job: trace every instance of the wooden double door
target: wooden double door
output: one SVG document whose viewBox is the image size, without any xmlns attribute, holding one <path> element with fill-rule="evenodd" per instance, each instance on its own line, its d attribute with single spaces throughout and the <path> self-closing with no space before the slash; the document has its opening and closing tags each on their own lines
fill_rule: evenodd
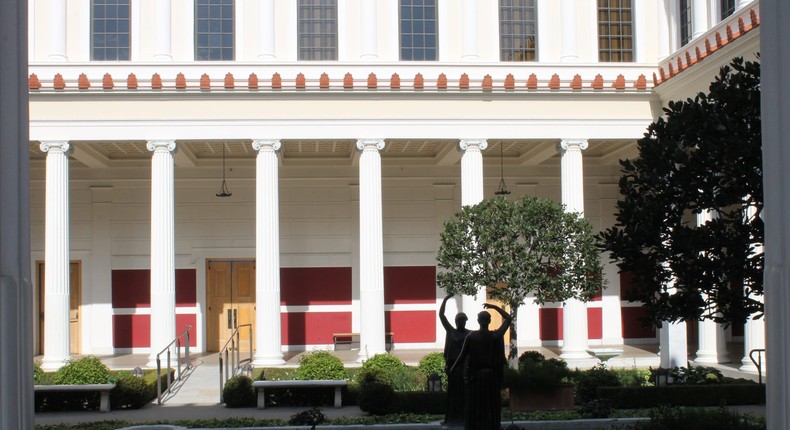
<svg viewBox="0 0 790 430">
<path fill-rule="evenodd" d="M 255 260 L 232 260 L 210 259 L 207 262 L 207 352 L 217 352 L 226 344 L 235 329 L 239 326 L 250 323 L 255 328 Z M 243 351 L 249 350 L 250 344 L 254 350 L 254 334 L 252 339 L 247 328 L 243 328 L 240 332 L 239 348 Z"/>
<path fill-rule="evenodd" d="M 81 354 L 81 305 L 82 301 L 81 294 L 81 273 L 82 265 L 81 261 L 71 261 L 69 269 L 69 324 L 70 354 L 76 355 Z M 38 328 L 38 350 L 40 354 L 44 354 L 45 336 L 45 300 L 46 296 L 45 291 L 45 265 L 43 261 L 36 261 L 36 269 L 39 323 Z"/>
</svg>

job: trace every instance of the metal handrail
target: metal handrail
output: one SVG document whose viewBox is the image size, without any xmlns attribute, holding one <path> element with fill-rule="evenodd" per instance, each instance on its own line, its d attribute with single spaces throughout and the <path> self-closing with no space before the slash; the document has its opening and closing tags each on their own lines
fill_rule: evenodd
<svg viewBox="0 0 790 430">
<path fill-rule="evenodd" d="M 162 405 L 162 393 L 161 380 L 162 380 L 160 356 L 165 353 L 167 354 L 168 369 L 166 394 L 169 393 L 173 383 L 180 380 L 182 375 L 181 358 L 181 338 L 185 338 L 185 364 L 186 370 L 191 369 L 190 352 L 190 347 L 189 332 L 193 326 L 186 324 L 185 330 L 181 333 L 161 351 L 156 355 L 157 377 L 157 404 Z M 175 343 L 176 349 L 177 377 L 171 383 L 170 378 L 169 371 L 171 360 L 171 348 Z"/>
<path fill-rule="evenodd" d="M 225 382 L 231 377 L 236 375 L 240 372 L 242 363 L 251 363 L 253 358 L 253 333 L 252 324 L 243 324 L 236 327 L 228 340 L 219 352 L 219 381 L 220 403 L 224 403 L 223 390 Z M 249 358 L 240 359 L 240 329 L 246 326 L 249 330 Z"/>
<path fill-rule="evenodd" d="M 762 355 L 764 355 L 766 350 L 764 349 L 752 349 L 749 353 L 750 360 L 754 363 L 757 368 L 758 378 L 758 383 L 762 384 Z M 753 355 L 757 352 L 757 359 L 756 361 Z"/>
</svg>

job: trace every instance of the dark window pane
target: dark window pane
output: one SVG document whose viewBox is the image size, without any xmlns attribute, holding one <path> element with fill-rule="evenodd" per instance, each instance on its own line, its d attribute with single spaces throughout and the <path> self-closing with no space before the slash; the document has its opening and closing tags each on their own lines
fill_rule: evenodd
<svg viewBox="0 0 790 430">
<path fill-rule="evenodd" d="M 523 61 L 534 60 L 536 56 L 535 38 L 537 37 L 536 10 L 537 6 L 535 0 L 500 0 L 499 5 L 500 61 Z"/>
</svg>

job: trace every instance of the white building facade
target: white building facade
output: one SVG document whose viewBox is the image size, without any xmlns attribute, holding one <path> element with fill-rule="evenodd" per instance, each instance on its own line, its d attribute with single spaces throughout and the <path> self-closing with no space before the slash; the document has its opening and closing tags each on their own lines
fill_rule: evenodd
<svg viewBox="0 0 790 430">
<path fill-rule="evenodd" d="M 56 368 L 72 354 L 157 353 L 188 325 L 196 349 L 216 352 L 238 325 L 253 324 L 256 365 L 283 363 L 283 351 L 330 347 L 335 333 L 360 333 L 360 358 L 386 350 L 385 333 L 392 333 L 395 348 L 440 348 L 445 337 L 436 312 L 444 294 L 435 287 L 436 255 L 443 223 L 462 207 L 492 196 L 503 178 L 515 199 L 526 194 L 549 197 L 581 213 L 599 230 L 613 225 L 620 159 L 637 156 L 636 143 L 669 100 L 683 99 L 705 89 L 721 66 L 737 55 L 754 61 L 759 50 L 759 1 L 707 0 L 143 0 L 29 0 L 31 224 L 37 348 L 45 367 Z M 743 359 L 725 355 L 726 341 L 743 339 L 745 351 L 764 346 L 760 322 L 725 331 L 714 324 L 668 327 L 662 335 L 640 325 L 641 307 L 622 298 L 630 280 L 603 256 L 607 286 L 599 299 L 586 303 L 526 305 L 519 314 L 519 343 L 521 347 L 560 346 L 567 360 L 585 360 L 587 347 L 661 342 L 662 364 L 685 364 L 686 355 L 708 363 Z M 478 312 L 485 296 L 460 299 L 450 311 Z"/>
</svg>

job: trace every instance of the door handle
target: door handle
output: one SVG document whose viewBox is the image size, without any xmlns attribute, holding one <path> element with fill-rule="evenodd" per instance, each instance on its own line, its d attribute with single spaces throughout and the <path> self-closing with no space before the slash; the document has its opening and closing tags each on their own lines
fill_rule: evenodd
<svg viewBox="0 0 790 430">
<path fill-rule="evenodd" d="M 233 311 L 233 327 L 234 329 L 238 327 L 237 320 L 237 311 L 235 308 Z"/>
<path fill-rule="evenodd" d="M 227 328 L 229 329 L 233 329 L 233 322 L 232 311 L 233 310 L 229 309 L 227 311 Z"/>
</svg>

